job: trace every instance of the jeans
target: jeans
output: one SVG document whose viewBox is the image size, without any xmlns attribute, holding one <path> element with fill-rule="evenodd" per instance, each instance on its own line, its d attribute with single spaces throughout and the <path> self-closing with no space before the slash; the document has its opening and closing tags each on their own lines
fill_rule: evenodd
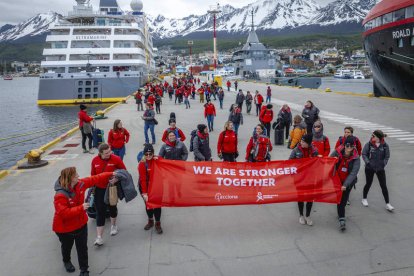
<svg viewBox="0 0 414 276">
<path fill-rule="evenodd" d="M 238 131 L 240 124 L 233 123 L 235 133 L 238 134 Z"/>
<path fill-rule="evenodd" d="M 189 99 L 187 98 L 185 98 L 184 102 L 186 106 L 186 109 L 191 107 L 190 104 Z"/>
<path fill-rule="evenodd" d="M 106 217 L 107 209 L 109 208 L 110 217 L 112 218 L 116 218 L 118 213 L 117 206 L 112 206 L 105 204 L 104 199 L 106 190 L 105 188 L 101 188 L 95 187 L 95 201 L 96 217 L 96 221 L 97 227 L 104 226 Z"/>
<path fill-rule="evenodd" d="M 220 109 L 223 109 L 223 99 L 219 99 L 220 107 Z"/>
<path fill-rule="evenodd" d="M 266 99 L 266 103 L 270 103 L 271 101 L 271 96 L 269 95 L 267 95 Z"/>
<path fill-rule="evenodd" d="M 67 233 L 56 233 L 61 243 L 61 251 L 63 259 L 63 262 L 67 262 L 71 261 L 71 251 L 74 243 L 75 243 L 78 257 L 79 266 L 81 271 L 88 271 L 88 253 L 87 240 L 88 234 L 87 223 L 82 227 L 74 231 Z"/>
<path fill-rule="evenodd" d="M 148 130 L 150 130 L 152 138 L 152 143 L 155 143 L 155 131 L 154 133 L 155 124 L 145 123 L 144 128 L 145 139 L 145 143 L 147 143 L 148 145 L 149 141 Z"/>
<path fill-rule="evenodd" d="M 262 104 L 256 104 L 256 116 L 259 116 L 260 114 Z"/>
<path fill-rule="evenodd" d="M 206 119 L 207 117 L 207 119 L 209 131 L 212 131 L 214 126 L 214 115 L 207 115 Z"/>
<path fill-rule="evenodd" d="M 126 150 L 125 145 L 121 148 L 112 148 L 113 153 L 121 158 L 121 160 L 123 160 L 125 153 Z"/>
<path fill-rule="evenodd" d="M 247 113 L 250 114 L 252 106 L 252 103 L 251 102 L 247 102 L 246 100 L 246 103 Z"/>
<path fill-rule="evenodd" d="M 381 188 L 384 199 L 387 205 L 389 202 L 389 196 L 387 187 L 386 183 L 386 179 L 385 170 L 381 170 L 376 172 L 375 171 L 371 169 L 366 167 L 365 169 L 366 179 L 366 184 L 364 187 L 363 194 L 363 198 L 366 199 L 371 186 L 373 181 L 374 175 L 376 174 Z"/>
<path fill-rule="evenodd" d="M 142 101 L 138 103 L 137 104 L 137 111 L 143 111 L 143 106 Z"/>
<path fill-rule="evenodd" d="M 85 134 L 83 130 L 83 127 L 81 127 L 80 130 L 81 130 L 82 138 L 82 147 L 85 151 L 86 149 L 86 140 L 88 137 L 88 143 L 89 149 L 92 149 L 92 139 L 93 141 L 92 135 L 91 133 Z"/>
</svg>

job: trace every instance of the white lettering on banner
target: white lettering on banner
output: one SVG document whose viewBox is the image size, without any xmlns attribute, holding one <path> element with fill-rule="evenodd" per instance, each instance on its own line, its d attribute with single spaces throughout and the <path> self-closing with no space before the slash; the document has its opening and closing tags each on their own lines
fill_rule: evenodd
<svg viewBox="0 0 414 276">
<path fill-rule="evenodd" d="M 269 176 L 284 175 L 297 174 L 297 168 L 295 167 L 288 167 L 284 168 L 272 168 L 257 170 L 238 170 L 239 176 L 255 176 L 259 177 L 260 176 L 262 177 Z"/>
<path fill-rule="evenodd" d="M 235 200 L 239 199 L 238 195 L 224 195 L 220 193 L 216 193 L 215 197 L 216 201 L 220 202 L 222 200 Z"/>
<path fill-rule="evenodd" d="M 211 174 L 211 167 L 207 167 L 193 166 L 194 174 Z"/>
<path fill-rule="evenodd" d="M 75 40 L 106 40 L 107 38 L 107 36 L 105 35 L 77 35 L 76 37 L 75 35 Z"/>
<path fill-rule="evenodd" d="M 278 195 L 277 194 L 271 195 L 264 195 L 260 192 L 258 192 L 257 197 L 257 198 L 256 202 L 260 201 L 264 201 L 266 199 L 272 199 L 276 197 L 278 197 Z"/>
<path fill-rule="evenodd" d="M 398 39 L 404 37 L 409 37 L 411 34 L 411 30 L 408 28 L 406 29 L 394 31 L 392 33 L 393 39 Z"/>
<path fill-rule="evenodd" d="M 275 186 L 275 179 L 271 178 L 261 179 L 239 179 L 223 178 L 219 177 L 217 178 L 218 186 L 222 186 L 249 187 L 257 187 L 255 186 L 262 187 L 266 187 Z"/>
</svg>

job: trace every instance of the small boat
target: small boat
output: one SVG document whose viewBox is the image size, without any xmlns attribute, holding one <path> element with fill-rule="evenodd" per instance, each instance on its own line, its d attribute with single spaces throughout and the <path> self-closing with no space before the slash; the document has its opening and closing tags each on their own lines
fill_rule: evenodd
<svg viewBox="0 0 414 276">
<path fill-rule="evenodd" d="M 334 75 L 335 78 L 345 79 L 349 79 L 353 78 L 352 75 L 351 71 L 349 70 L 341 69 L 337 71 Z"/>
<path fill-rule="evenodd" d="M 362 74 L 361 70 L 353 70 L 352 73 L 353 78 L 356 79 L 365 79 L 365 77 L 363 73 Z"/>
<path fill-rule="evenodd" d="M 13 80 L 13 79 L 12 75 L 4 75 L 3 78 L 3 80 Z"/>
</svg>

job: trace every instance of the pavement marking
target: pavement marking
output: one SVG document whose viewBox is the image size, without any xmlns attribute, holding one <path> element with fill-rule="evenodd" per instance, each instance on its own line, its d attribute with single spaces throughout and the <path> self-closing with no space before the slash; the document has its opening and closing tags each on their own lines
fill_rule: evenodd
<svg viewBox="0 0 414 276">
<path fill-rule="evenodd" d="M 409 137 L 411 138 L 397 138 L 397 140 L 405 141 L 414 140 L 414 137 Z"/>
<path fill-rule="evenodd" d="M 389 137 L 396 138 L 403 137 L 407 137 L 414 136 L 414 134 L 404 133 L 405 134 L 399 133 L 397 134 L 392 134 L 387 136 Z"/>
</svg>

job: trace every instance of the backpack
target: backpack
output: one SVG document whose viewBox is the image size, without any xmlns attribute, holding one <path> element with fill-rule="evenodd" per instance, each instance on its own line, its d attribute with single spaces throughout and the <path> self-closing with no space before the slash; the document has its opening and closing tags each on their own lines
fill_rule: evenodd
<svg viewBox="0 0 414 276">
<path fill-rule="evenodd" d="M 140 151 L 137 155 L 137 159 L 138 163 L 142 160 L 144 155 L 144 151 Z"/>
<path fill-rule="evenodd" d="M 191 132 L 191 136 L 190 143 L 189 151 L 192 152 L 194 151 L 193 144 L 194 138 L 196 137 L 197 133 L 198 130 L 196 130 L 198 129 L 194 130 Z"/>
</svg>

